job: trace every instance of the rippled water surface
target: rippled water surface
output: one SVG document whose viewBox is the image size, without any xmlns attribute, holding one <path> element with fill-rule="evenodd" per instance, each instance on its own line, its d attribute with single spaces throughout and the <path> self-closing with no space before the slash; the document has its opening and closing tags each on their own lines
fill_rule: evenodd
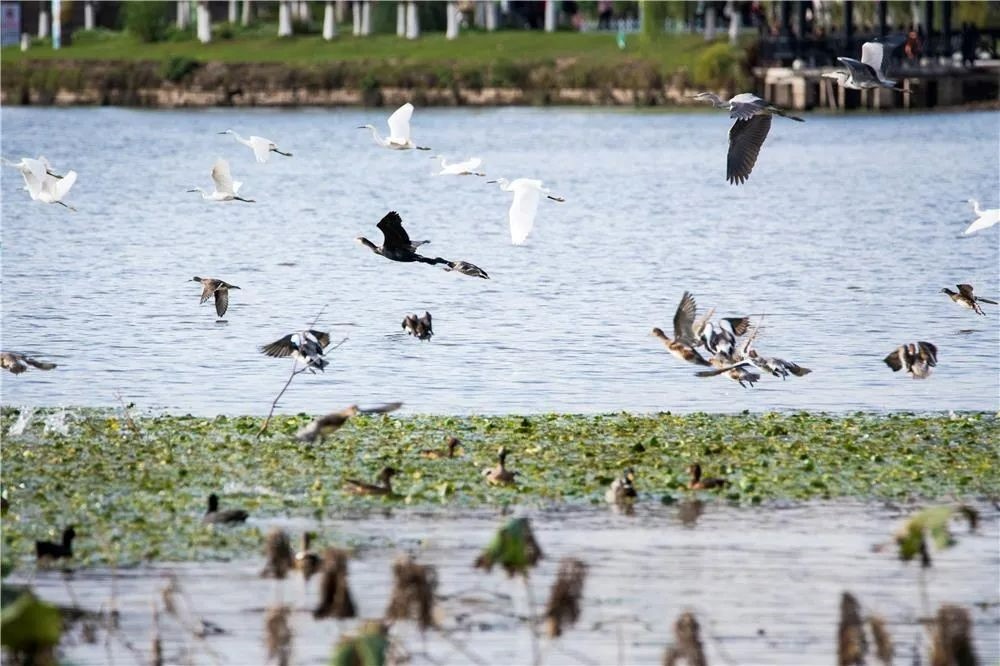
<svg viewBox="0 0 1000 666">
<path fill-rule="evenodd" d="M 284 411 L 321 411 L 353 402 L 403 400 L 409 412 L 452 413 L 484 412 L 822 409 L 927 410 L 998 409 L 998 308 L 983 319 L 949 301 L 940 288 L 970 281 L 983 296 L 998 296 L 998 228 L 960 238 L 972 218 L 970 196 L 997 206 L 998 115 L 991 113 L 808 118 L 804 124 L 776 120 L 748 185 L 733 188 L 724 181 L 727 118 L 721 114 L 666 114 L 566 109 L 416 110 L 413 136 L 454 159 L 479 154 L 489 176 L 540 177 L 568 202 L 542 202 L 534 232 L 525 246 L 511 246 L 505 219 L 510 196 L 479 177 L 433 178 L 431 153 L 380 150 L 355 126 L 370 121 L 382 127 L 389 110 L 187 111 L 3 109 L 3 155 L 44 155 L 59 169 L 76 169 L 80 177 L 68 199 L 78 212 L 30 201 L 15 170 L 2 170 L 3 348 L 37 353 L 60 363 L 57 371 L 2 376 L 3 402 L 33 405 L 113 405 L 119 394 L 143 408 L 209 413 L 264 413 L 289 372 L 289 362 L 265 357 L 256 348 L 312 322 L 345 342 L 324 375 L 299 377 L 280 404 Z M 667 328 L 684 289 L 721 315 L 763 314 L 758 349 L 811 367 L 813 375 L 785 382 L 767 377 L 752 391 L 723 378 L 699 379 L 648 334 L 653 325 Z M 491 273 L 490 282 L 447 273 L 436 267 L 387 262 L 353 242 L 360 233 L 380 240 L 375 224 L 390 209 L 399 210 L 413 239 L 431 239 L 432 255 L 471 261 Z M 919 339 L 937 343 L 941 362 L 930 379 L 921 383 L 890 372 L 880 359 L 899 344 Z M 205 202 L 184 189 L 210 185 L 209 171 L 216 156 L 227 157 L 253 204 Z M 225 324 L 218 324 L 210 303 L 200 307 L 193 275 L 220 277 L 238 285 Z M 247 148 L 215 133 L 227 128 L 268 137 L 295 155 L 258 166 Z M 426 310 L 434 315 L 435 338 L 426 344 L 400 334 L 403 315 Z"/>
<path fill-rule="evenodd" d="M 544 664 L 658 664 L 672 635 L 672 623 L 683 610 L 693 610 L 700 621 L 708 660 L 712 664 L 808 666 L 835 663 L 840 594 L 848 590 L 858 597 L 864 613 L 884 617 L 900 663 L 911 663 L 913 650 L 927 656 L 927 635 L 920 622 L 946 603 L 962 605 L 972 614 L 975 648 L 982 664 L 993 664 L 1000 657 L 996 510 L 983 504 L 979 533 L 969 534 L 956 525 L 957 546 L 936 555 L 933 568 L 922 571 L 917 563 L 902 564 L 891 550 L 872 552 L 872 546 L 886 541 L 907 513 L 899 507 L 816 503 L 787 508 L 741 509 L 712 505 L 684 504 L 670 508 L 642 503 L 635 518 L 612 514 L 607 508 L 535 513 L 532 526 L 545 556 L 530 578 L 536 605 L 544 604 L 560 558 L 572 555 L 589 566 L 579 623 L 558 642 L 543 641 Z M 502 519 L 488 513 L 419 515 L 409 511 L 406 520 L 373 515 L 362 521 L 340 519 L 318 526 L 304 521 L 277 523 L 293 532 L 319 528 L 323 542 L 356 545 L 350 565 L 350 585 L 361 617 L 378 617 L 384 612 L 391 588 L 391 563 L 399 552 L 410 552 L 438 569 L 438 619 L 448 639 L 433 631 L 423 641 L 411 625 L 394 627 L 398 647 L 413 654 L 412 664 L 529 664 L 528 607 L 522 583 L 497 570 L 487 575 L 471 565 Z M 356 622 L 315 621 L 308 612 L 318 603 L 317 578 L 305 588 L 297 575 L 282 584 L 258 578 L 264 558 L 240 562 L 169 565 L 112 572 L 97 570 L 79 572 L 68 585 L 56 571 L 35 575 L 35 589 L 44 599 L 72 605 L 74 594 L 89 611 L 114 606 L 121 611 L 121 634 L 146 655 L 151 629 L 151 605 L 174 574 L 186 596 L 180 610 L 189 621 L 205 618 L 228 632 L 197 642 L 161 611 L 161 635 L 169 663 L 264 664 L 264 610 L 281 599 L 293 607 L 295 664 L 326 664 L 339 631 L 352 630 Z M 106 642 L 101 632 L 95 645 L 69 640 L 63 644 L 73 664 L 129 663 L 133 661 L 115 636 Z"/>
</svg>

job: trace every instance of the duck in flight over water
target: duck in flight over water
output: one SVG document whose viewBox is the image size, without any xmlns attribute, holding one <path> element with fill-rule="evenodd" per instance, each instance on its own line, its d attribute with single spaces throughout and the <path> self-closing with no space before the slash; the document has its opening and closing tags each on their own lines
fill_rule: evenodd
<svg viewBox="0 0 1000 666">
<path fill-rule="evenodd" d="M 709 366 L 711 364 L 694 349 L 698 341 L 694 333 L 693 329 L 697 306 L 693 295 L 685 291 L 675 313 L 673 320 L 674 338 L 670 338 L 658 327 L 652 329 L 652 334 L 660 339 L 673 356 L 683 361 L 705 366 Z"/>
<path fill-rule="evenodd" d="M 966 284 L 958 284 L 957 287 L 959 291 L 955 292 L 948 288 L 944 288 L 940 291 L 948 295 L 952 301 L 961 305 L 966 308 L 971 309 L 978 314 L 985 316 L 985 313 L 979 305 L 980 302 L 997 305 L 997 301 L 979 297 L 974 295 L 972 285 Z"/>
<path fill-rule="evenodd" d="M 260 348 L 261 352 L 270 357 L 280 358 L 291 356 L 313 372 L 313 367 L 322 371 L 329 364 L 323 357 L 324 350 L 330 343 L 329 333 L 310 329 L 287 335 L 274 342 Z"/>
<path fill-rule="evenodd" d="M 375 253 L 393 261 L 404 262 L 419 262 L 433 265 L 440 264 L 450 264 L 447 260 L 439 257 L 431 258 L 417 254 L 416 249 L 430 241 L 411 241 L 407 233 L 403 227 L 401 218 L 397 212 L 391 210 L 378 222 L 377 226 L 383 234 L 383 245 L 377 246 L 364 236 L 356 238 L 357 242 L 365 246 Z"/>
<path fill-rule="evenodd" d="M 214 278 L 203 278 L 196 276 L 191 280 L 202 284 L 203 288 L 200 300 L 200 304 L 205 303 L 210 297 L 214 296 L 216 312 L 218 317 L 223 317 L 228 309 L 230 289 L 241 289 L 239 287 Z"/>
</svg>

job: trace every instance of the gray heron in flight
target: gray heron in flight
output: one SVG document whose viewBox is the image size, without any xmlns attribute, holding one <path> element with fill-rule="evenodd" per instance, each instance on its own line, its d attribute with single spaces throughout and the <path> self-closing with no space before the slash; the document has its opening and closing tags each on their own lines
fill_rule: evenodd
<svg viewBox="0 0 1000 666">
<path fill-rule="evenodd" d="M 871 41 L 863 44 L 861 51 L 861 61 L 847 57 L 837 57 L 838 61 L 847 67 L 847 72 L 840 70 L 823 74 L 822 77 L 835 79 L 842 87 L 856 90 L 876 88 L 887 88 L 906 93 L 910 92 L 896 86 L 896 81 L 887 79 L 885 75 L 887 69 L 889 53 L 902 42 L 898 41 L 887 42 Z"/>
<path fill-rule="evenodd" d="M 803 119 L 789 114 L 752 93 L 741 93 L 724 102 L 716 95 L 707 91 L 694 95 L 695 99 L 711 102 L 715 108 L 730 110 L 730 117 L 736 120 L 729 133 L 729 146 L 727 160 L 727 180 L 732 184 L 742 184 L 748 179 L 757 159 L 761 147 L 769 132 L 772 115 L 778 115 L 803 123 Z"/>
</svg>

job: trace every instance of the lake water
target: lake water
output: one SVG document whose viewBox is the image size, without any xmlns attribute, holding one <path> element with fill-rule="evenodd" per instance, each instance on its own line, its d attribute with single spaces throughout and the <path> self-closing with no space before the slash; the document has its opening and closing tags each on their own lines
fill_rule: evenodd
<svg viewBox="0 0 1000 666">
<path fill-rule="evenodd" d="M 913 651 L 927 656 L 929 643 L 921 619 L 933 617 L 941 603 L 958 604 L 970 610 L 975 648 L 981 664 L 994 664 L 1000 655 L 997 544 L 999 514 L 987 504 L 978 505 L 983 518 L 976 534 L 955 523 L 956 546 L 935 555 L 931 569 L 899 562 L 892 547 L 874 553 L 873 546 L 886 543 L 913 507 L 838 502 L 747 509 L 708 503 L 666 507 L 640 502 L 634 517 L 615 514 L 606 507 L 533 512 L 532 526 L 544 556 L 530 578 L 536 605 L 544 606 L 561 557 L 580 557 L 589 567 L 578 624 L 559 641 L 542 640 L 544 664 L 658 664 L 673 635 L 672 624 L 684 609 L 696 613 L 709 663 L 808 666 L 834 663 L 841 592 L 850 591 L 860 601 L 863 614 L 884 617 L 900 663 L 911 663 Z M 145 654 L 153 631 L 151 607 L 173 575 L 184 594 L 178 604 L 190 625 L 204 617 L 228 632 L 197 642 L 161 609 L 160 631 L 169 663 L 265 664 L 263 633 L 265 608 L 281 600 L 293 608 L 295 664 L 326 664 L 339 631 L 352 631 L 358 622 L 314 621 L 308 612 L 318 604 L 318 577 L 305 586 L 297 573 L 281 584 L 259 578 L 263 557 L 243 561 L 166 564 L 122 570 L 82 569 L 68 583 L 55 571 L 33 574 L 34 589 L 46 600 L 71 606 L 77 598 L 88 611 L 116 607 L 121 613 L 121 634 L 87 645 L 76 630 L 62 647 L 74 665 L 136 662 L 121 645 L 124 637 Z M 322 524 L 284 519 L 258 524 L 264 532 L 277 524 L 295 538 L 304 529 L 318 530 L 320 544 L 353 544 L 355 553 L 349 565 L 351 587 L 360 617 L 377 618 L 383 613 L 391 590 L 391 562 L 403 551 L 438 569 L 438 619 L 449 640 L 432 630 L 423 641 L 409 622 L 392 630 L 399 649 L 411 652 L 415 664 L 528 664 L 531 652 L 527 626 L 528 606 L 523 585 L 497 569 L 487 575 L 471 565 L 504 518 L 493 512 L 423 514 L 409 510 L 404 521 L 390 513 L 338 517 Z"/>
<path fill-rule="evenodd" d="M 265 413 L 289 373 L 290 361 L 264 357 L 256 348 L 310 324 L 349 341 L 332 353 L 326 374 L 299 376 L 279 405 L 282 411 L 322 412 L 348 404 L 403 400 L 409 413 L 811 410 L 997 410 L 999 308 L 988 305 L 985 319 L 952 303 L 939 289 L 968 281 L 986 298 L 998 294 L 998 228 L 961 238 L 973 216 L 968 197 L 997 206 L 998 114 L 970 113 L 808 118 L 804 124 L 775 120 L 749 183 L 735 188 L 724 181 L 728 120 L 724 113 L 670 114 L 584 109 L 423 110 L 414 114 L 414 138 L 455 159 L 481 155 L 488 176 L 541 177 L 566 203 L 543 202 L 527 245 L 511 246 L 506 218 L 511 196 L 475 177 L 432 177 L 431 153 L 380 150 L 357 125 L 370 121 L 382 129 L 389 110 L 201 111 L 3 108 L 2 154 L 10 158 L 43 154 L 60 170 L 76 169 L 80 178 L 67 199 L 79 212 L 30 201 L 15 170 L 2 169 L 2 346 L 55 360 L 58 370 L 2 376 L 4 404 L 112 406 L 119 395 L 143 409 L 203 413 Z M 814 369 L 804 379 L 765 378 L 751 391 L 726 378 L 696 379 L 694 366 L 675 361 L 649 332 L 654 325 L 668 330 L 683 290 L 695 293 L 701 312 L 715 306 L 717 316 L 764 314 L 757 348 Z M 432 239 L 430 255 L 470 261 L 490 272 L 490 281 L 384 260 L 354 243 L 361 233 L 380 243 L 377 220 L 394 208 L 414 239 Z M 921 339 L 939 346 L 939 365 L 927 382 L 892 373 L 880 360 L 897 345 Z M 217 156 L 227 157 L 253 204 L 205 202 L 185 189 L 210 186 L 209 170 Z M 233 293 L 226 324 L 218 324 L 210 302 L 200 307 L 193 275 L 220 277 L 243 288 Z M 271 138 L 295 155 L 258 166 L 247 148 L 216 132 L 229 128 Z M 401 334 L 403 315 L 426 310 L 434 315 L 435 338 L 423 343 Z"/>
</svg>

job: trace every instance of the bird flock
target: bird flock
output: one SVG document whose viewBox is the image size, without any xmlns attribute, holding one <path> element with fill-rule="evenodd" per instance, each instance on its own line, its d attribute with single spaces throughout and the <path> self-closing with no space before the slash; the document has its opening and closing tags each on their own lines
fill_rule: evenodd
<svg viewBox="0 0 1000 666">
<path fill-rule="evenodd" d="M 651 331 L 678 360 L 704 367 L 694 374 L 699 377 L 727 376 L 741 386 L 751 388 L 766 374 L 778 378 L 803 377 L 812 370 L 782 358 L 762 355 L 753 347 L 760 329 L 746 316 L 712 319 L 714 309 L 698 320 L 695 297 L 685 291 L 673 317 L 672 338 L 657 327 Z M 730 130 L 725 178 L 733 185 L 744 184 L 750 176 L 775 115 L 799 122 L 804 121 L 754 94 L 744 92 L 724 101 L 712 92 L 700 92 L 693 97 L 728 111 L 734 122 Z M 388 261 L 434 265 L 472 278 L 489 279 L 488 272 L 467 260 L 452 260 L 421 253 L 428 240 L 411 240 L 397 211 L 388 211 L 376 225 L 383 237 L 380 245 L 362 236 L 355 241 Z M 542 198 L 561 203 L 566 199 L 551 192 L 541 180 L 497 178 L 487 181 L 514 195 L 507 215 L 512 244 L 524 244 L 531 234 Z M 889 55 L 899 39 L 864 43 L 860 61 L 847 57 L 837 58 L 848 70 L 826 74 L 847 89 L 896 88 L 896 82 L 886 77 Z M 20 172 L 31 199 L 76 210 L 63 201 L 78 178 L 75 170 L 60 175 L 44 157 L 24 158 L 17 162 L 2 160 Z M 309 371 L 323 371 L 329 363 L 323 356 L 331 341 L 329 332 L 309 328 L 295 331 L 259 348 L 264 355 L 277 358 L 289 357 Z M 414 142 L 411 129 L 414 106 L 406 102 L 387 117 L 388 135 L 383 137 L 373 124 L 358 126 L 371 132 L 375 145 L 392 150 L 431 150 Z M 904 370 L 915 378 L 925 378 L 937 361 L 937 348 L 927 341 L 903 344 L 883 359 L 893 371 Z M 213 190 L 191 187 L 207 201 L 252 203 L 256 200 L 240 196 L 242 182 L 234 179 L 229 163 L 220 157 L 212 166 Z M 192 281 L 201 283 L 200 305 L 213 298 L 216 314 L 221 320 L 228 310 L 230 292 L 241 288 L 218 278 L 193 276 Z M 217 134 L 230 136 L 251 150 L 257 163 L 266 165 L 273 153 L 288 158 L 294 155 L 270 139 L 255 135 L 245 138 L 231 128 Z M 475 157 L 450 164 L 444 155 L 434 155 L 440 166 L 436 176 L 483 176 L 482 159 Z M 47 371 L 56 365 L 14 352 L 1 352 L 2 368 L 19 375 L 30 366 Z M 433 337 L 431 313 L 405 315 L 401 329 L 423 342 Z M 993 300 L 974 295 L 971 284 L 959 284 L 957 292 L 942 289 L 954 302 L 985 316 L 981 303 L 996 304 Z M 978 218 L 965 230 L 966 235 L 988 228 L 1000 221 L 1000 209 L 983 210 L 977 201 L 969 199 Z"/>
</svg>

